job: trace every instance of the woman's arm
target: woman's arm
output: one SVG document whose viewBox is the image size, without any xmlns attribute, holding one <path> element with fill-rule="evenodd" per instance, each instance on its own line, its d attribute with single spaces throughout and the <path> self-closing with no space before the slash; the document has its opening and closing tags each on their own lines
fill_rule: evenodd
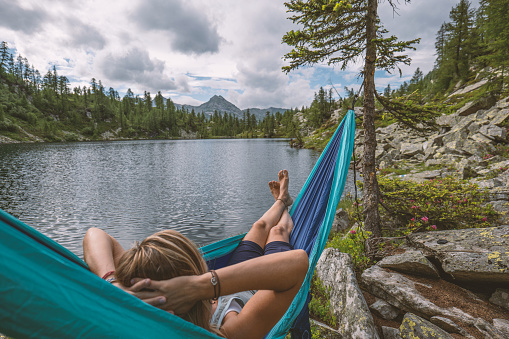
<svg viewBox="0 0 509 339">
<path fill-rule="evenodd" d="M 117 240 L 102 230 L 97 228 L 90 228 L 85 235 L 83 242 L 84 259 L 92 272 L 102 278 L 107 273 L 114 270 L 120 258 L 124 252 L 124 250 Z"/>
<path fill-rule="evenodd" d="M 301 285 L 308 269 L 308 261 L 307 254 L 302 250 L 295 250 L 263 256 L 217 270 L 222 296 L 246 290 L 267 290 L 273 293 L 279 293 L 291 290 L 293 294 L 290 301 L 297 292 Z M 199 276 L 184 276 L 162 281 L 153 281 L 149 279 L 142 280 L 132 287 L 134 291 L 143 288 L 155 290 L 151 292 L 144 291 L 133 294 L 142 299 L 163 296 L 167 299 L 165 304 L 157 306 L 163 309 L 171 310 L 178 314 L 186 313 L 199 300 L 213 299 L 214 295 L 214 288 L 211 282 L 212 273 L 206 273 Z"/>
</svg>

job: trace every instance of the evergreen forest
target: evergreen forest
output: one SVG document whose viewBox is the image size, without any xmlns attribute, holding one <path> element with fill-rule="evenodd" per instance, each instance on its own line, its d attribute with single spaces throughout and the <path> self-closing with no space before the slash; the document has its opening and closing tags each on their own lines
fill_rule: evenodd
<svg viewBox="0 0 509 339">
<path fill-rule="evenodd" d="M 160 90 L 154 97 L 146 90 L 143 95 L 133 93 L 129 88 L 123 98 L 113 87 L 105 88 L 101 81 L 92 78 L 89 86 L 70 88 L 70 81 L 65 75 L 59 75 L 55 66 L 42 75 L 23 55 L 16 55 L 5 40 L 0 46 L 0 136 L 19 141 L 67 141 L 124 139 L 218 138 L 295 137 L 302 145 L 303 139 L 302 134 L 320 128 L 330 117 L 333 111 L 340 108 L 343 113 L 351 106 L 356 93 L 347 87 L 347 98 L 336 97 L 333 91 L 320 88 L 309 107 L 296 108 L 274 114 L 267 113 L 263 119 L 258 119 L 247 110 L 240 116 L 229 113 L 216 111 L 209 115 L 177 105 L 169 98 L 163 98 Z M 450 12 L 449 21 L 442 24 L 436 35 L 436 58 L 433 70 L 425 75 L 418 67 L 410 81 L 406 81 L 398 88 L 387 87 L 377 95 L 377 108 L 384 108 L 384 98 L 394 102 L 422 106 L 433 102 L 436 115 L 456 107 L 450 105 L 444 109 L 445 93 L 449 93 L 458 85 L 475 81 L 479 75 L 488 80 L 482 100 L 492 101 L 507 91 L 509 57 L 509 21 L 507 17 L 509 4 L 507 0 L 481 0 L 479 8 L 473 8 L 468 0 L 461 0 Z M 385 116 L 378 113 L 376 118 L 379 124 Z M 410 121 L 415 118 L 409 112 L 406 120 Z M 361 104 L 363 96 L 361 92 L 357 104 Z"/>
</svg>

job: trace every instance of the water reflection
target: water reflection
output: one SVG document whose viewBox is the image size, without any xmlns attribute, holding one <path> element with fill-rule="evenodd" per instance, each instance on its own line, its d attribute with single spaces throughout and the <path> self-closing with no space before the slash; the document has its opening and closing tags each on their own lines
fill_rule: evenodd
<svg viewBox="0 0 509 339">
<path fill-rule="evenodd" d="M 277 171 L 283 168 L 290 169 L 292 194 L 296 196 L 320 155 L 316 151 L 291 149 L 285 140 L 257 139 L 252 140 L 208 140 L 140 141 L 45 144 L 17 144 L 0 146 L 0 207 L 47 235 L 80 256 L 82 255 L 81 240 L 87 229 L 92 226 L 100 227 L 119 239 L 123 247 L 130 247 L 133 242 L 157 231 L 169 228 L 176 229 L 200 244 L 216 241 L 231 235 L 247 231 L 252 223 L 272 204 L 272 198 L 266 182 L 276 179 Z M 346 191 L 352 186 L 352 180 L 348 179 Z"/>
</svg>

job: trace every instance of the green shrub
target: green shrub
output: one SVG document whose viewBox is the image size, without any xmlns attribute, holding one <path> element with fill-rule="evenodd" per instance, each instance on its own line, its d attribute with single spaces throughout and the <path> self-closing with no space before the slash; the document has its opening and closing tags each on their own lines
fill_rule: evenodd
<svg viewBox="0 0 509 339">
<path fill-rule="evenodd" d="M 494 221 L 496 214 L 491 205 L 486 204 L 488 192 L 465 180 L 461 180 L 450 177 L 430 180 L 420 183 L 409 181 L 404 181 L 394 178 L 380 177 L 379 182 L 380 190 L 382 194 L 380 211 L 382 219 L 386 218 L 394 221 L 399 224 L 394 225 L 393 230 L 404 227 L 395 232 L 388 231 L 389 235 L 404 235 L 419 230 L 440 230 L 490 226 L 490 222 Z"/>
<path fill-rule="evenodd" d="M 19 127 L 16 125 L 4 120 L 5 121 L 0 121 L 0 131 L 4 131 L 16 133 L 19 131 Z"/>
<path fill-rule="evenodd" d="M 86 127 L 81 130 L 81 134 L 86 135 L 92 136 L 94 133 L 94 128 L 90 126 L 88 126 Z"/>
<path fill-rule="evenodd" d="M 71 142 L 80 141 L 80 140 L 79 136 L 75 133 L 71 132 L 64 134 L 64 140 L 68 142 Z"/>
<path fill-rule="evenodd" d="M 350 254 L 352 258 L 356 271 L 361 272 L 370 266 L 370 261 L 366 254 L 365 241 L 369 234 L 361 234 L 363 233 L 352 230 L 346 235 L 340 233 L 336 234 L 333 238 L 328 241 L 325 248 L 331 247 L 337 249 L 341 252 Z"/>
</svg>

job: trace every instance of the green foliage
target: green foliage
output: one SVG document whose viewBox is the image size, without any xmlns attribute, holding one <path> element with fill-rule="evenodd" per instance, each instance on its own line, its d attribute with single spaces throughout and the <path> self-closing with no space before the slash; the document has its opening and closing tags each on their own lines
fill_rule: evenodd
<svg viewBox="0 0 509 339">
<path fill-rule="evenodd" d="M 284 56 L 285 60 L 290 60 L 290 65 L 283 67 L 284 72 L 288 72 L 301 66 L 319 63 L 326 61 L 329 65 L 340 64 L 343 70 L 351 63 L 365 55 L 367 45 L 366 36 L 366 23 L 367 1 L 342 1 L 336 0 L 308 1 L 292 0 L 284 3 L 292 15 L 289 19 L 298 25 L 302 25 L 302 29 L 289 31 L 283 37 L 283 42 L 294 48 Z M 386 70 L 390 72 L 396 68 L 398 63 L 409 64 L 410 60 L 406 55 L 402 54 L 406 49 L 415 49 L 411 46 L 420 40 L 398 41 L 395 36 L 386 37 L 387 32 L 379 22 L 377 22 L 377 34 L 374 41 L 377 52 L 376 64 L 377 68 Z M 392 1 L 388 2 L 392 5 Z"/>
<path fill-rule="evenodd" d="M 21 128 L 48 141 L 81 140 L 83 135 L 87 140 L 98 140 L 105 131 L 116 131 L 119 137 L 148 138 L 179 138 L 182 130 L 193 134 L 198 138 L 223 137 L 293 137 L 301 138 L 297 123 L 293 122 L 294 110 L 267 115 L 259 122 L 255 115 L 248 112 L 241 117 L 229 113 L 215 112 L 211 117 L 183 108 L 177 108 L 169 98 L 166 103 L 160 91 L 153 98 L 150 92 L 145 91 L 142 97 L 136 96 L 129 88 L 123 99 L 113 87 L 106 90 L 101 81 L 92 78 L 89 86 L 69 88 L 69 79 L 59 74 L 54 66 L 43 76 L 29 64 L 25 57 L 18 57 L 15 68 L 8 67 L 8 61 L 14 57 L 10 54 L 6 41 L 0 45 L 0 121 L 10 121 L 3 124 L 1 130 L 10 132 L 9 137 L 20 140 L 26 138 L 26 134 L 20 132 Z M 80 131 L 81 135 L 69 136 L 64 131 Z M 320 119 L 330 112 L 320 107 Z"/>
<path fill-rule="evenodd" d="M 403 235 L 413 232 L 427 230 L 433 230 L 458 229 L 476 227 L 485 227 L 490 226 L 490 222 L 494 221 L 496 214 L 491 205 L 485 203 L 488 192 L 465 180 L 461 180 L 450 177 L 431 180 L 420 183 L 409 181 L 403 181 L 396 178 L 380 177 L 379 181 L 382 204 L 381 212 L 382 218 L 393 221 L 397 224 L 387 230 L 388 235 Z"/>
<path fill-rule="evenodd" d="M 79 136 L 75 133 L 71 132 L 64 134 L 64 141 L 69 142 L 73 142 L 78 141 L 80 140 Z"/>
<path fill-rule="evenodd" d="M 382 119 L 385 119 L 386 115 L 390 119 L 396 120 L 398 122 L 407 127 L 423 134 L 427 134 L 438 129 L 435 119 L 441 115 L 442 107 L 431 103 L 426 103 L 417 90 L 409 95 L 397 98 L 389 98 L 376 94 L 377 100 L 384 106 L 385 110 Z"/>
<path fill-rule="evenodd" d="M 341 252 L 350 254 L 353 260 L 354 266 L 357 272 L 361 272 L 370 266 L 370 260 L 367 256 L 365 242 L 369 234 L 366 232 L 351 230 L 345 235 L 339 233 L 334 235 L 333 238 L 328 241 L 325 248 L 331 247 L 337 249 Z"/>
<path fill-rule="evenodd" d="M 312 279 L 311 284 L 311 293 L 312 297 L 309 305 L 310 315 L 318 319 L 331 327 L 336 328 L 337 326 L 337 320 L 334 315 L 330 303 L 330 296 L 329 289 L 323 286 L 322 282 L 315 275 Z"/>
<path fill-rule="evenodd" d="M 12 122 L 7 121 L 3 120 L 5 121 L 0 121 L 0 131 L 5 131 L 9 132 L 16 133 L 19 131 L 19 127 L 18 126 L 11 123 Z"/>
</svg>

